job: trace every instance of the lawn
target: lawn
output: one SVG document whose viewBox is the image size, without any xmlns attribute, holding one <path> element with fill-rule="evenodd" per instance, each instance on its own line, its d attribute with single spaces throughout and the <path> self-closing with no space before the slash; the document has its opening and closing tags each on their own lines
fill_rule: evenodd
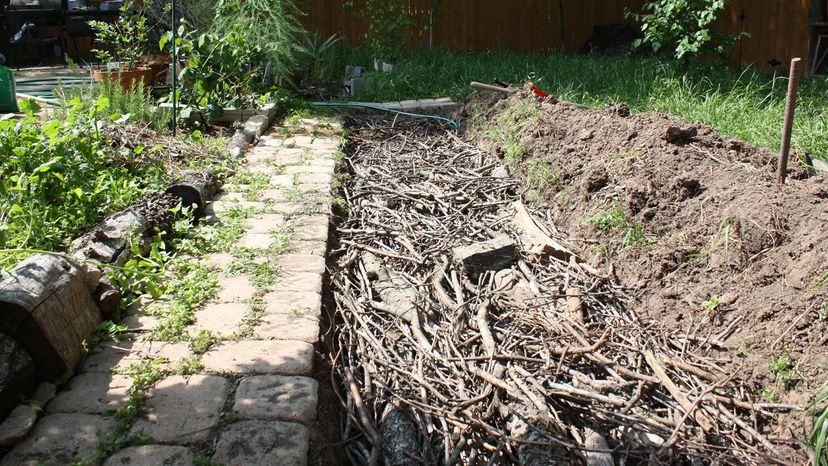
<svg viewBox="0 0 828 466">
<path fill-rule="evenodd" d="M 623 102 L 629 105 L 633 112 L 662 111 L 683 119 L 712 126 L 724 134 L 743 139 L 778 151 L 787 87 L 787 73 L 775 74 L 750 69 L 738 70 L 715 63 L 699 64 L 687 67 L 650 58 L 631 56 L 583 56 L 556 52 L 544 54 L 504 52 L 469 53 L 441 51 L 419 51 L 400 59 L 397 71 L 389 74 L 374 74 L 375 86 L 369 93 L 359 96 L 359 100 L 384 101 L 450 96 L 461 101 L 473 91 L 469 86 L 470 81 L 492 82 L 497 79 L 518 85 L 530 79 L 539 87 L 562 99 L 595 107 L 603 107 L 608 103 Z M 793 138 L 794 149 L 828 159 L 828 79 L 823 78 L 802 78 Z M 371 56 L 363 50 L 351 49 L 342 56 L 347 64 L 368 65 Z"/>
</svg>

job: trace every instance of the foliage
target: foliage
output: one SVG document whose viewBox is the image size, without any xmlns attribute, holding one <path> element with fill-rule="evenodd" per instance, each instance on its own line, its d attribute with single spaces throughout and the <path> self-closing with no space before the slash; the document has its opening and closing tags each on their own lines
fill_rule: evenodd
<svg viewBox="0 0 828 466">
<path fill-rule="evenodd" d="M 95 31 L 97 42 L 108 45 L 106 49 L 94 49 L 93 52 L 98 59 L 104 62 L 116 62 L 125 63 L 128 68 L 133 68 L 142 54 L 146 51 L 148 34 L 147 19 L 143 11 L 136 9 L 132 0 L 126 0 L 122 6 L 118 20 L 113 22 L 94 20 L 88 22 L 89 26 Z"/>
<path fill-rule="evenodd" d="M 102 96 L 90 103 L 77 98 L 70 100 L 64 118 L 42 122 L 33 115 L 37 105 L 32 101 L 20 105 L 30 112 L 25 119 L 0 121 L 0 249 L 30 249 L 53 250 L 63 247 L 78 233 L 106 214 L 133 203 L 146 193 L 162 187 L 167 176 L 160 164 L 140 159 L 139 153 L 125 148 L 114 154 L 100 135 L 101 126 L 111 119 L 108 100 Z M 12 258 L 6 257 L 2 263 L 3 267 L 13 265 Z"/>
<path fill-rule="evenodd" d="M 156 100 L 152 97 L 150 89 L 136 82 L 131 89 L 126 90 L 115 80 L 106 80 L 93 86 L 85 87 L 75 87 L 67 89 L 58 89 L 57 93 L 63 105 L 56 110 L 56 119 L 62 119 L 65 115 L 69 100 L 76 98 L 86 101 L 94 101 L 101 97 L 107 98 L 109 105 L 109 112 L 114 115 L 120 115 L 119 119 L 125 122 L 145 124 L 155 131 L 161 132 L 169 128 L 171 120 L 171 114 L 170 110 L 157 107 Z"/>
<path fill-rule="evenodd" d="M 362 9 L 356 13 L 368 21 L 368 30 L 364 36 L 375 57 L 387 60 L 397 59 L 401 54 L 404 46 L 415 23 L 406 9 L 406 2 L 399 0 L 364 0 Z M 344 5 L 353 9 L 355 4 L 353 0 L 347 0 Z"/>
<path fill-rule="evenodd" d="M 341 73 L 341 68 L 337 58 L 339 54 L 340 37 L 336 34 L 332 35 L 323 41 L 318 32 L 311 34 L 309 33 L 304 35 L 304 44 L 305 56 L 302 65 L 302 71 L 311 81 L 321 83 L 327 83 L 335 81 Z"/>
<path fill-rule="evenodd" d="M 243 34 L 238 31 L 229 31 L 225 33 L 209 32 L 201 33 L 188 29 L 186 24 L 182 24 L 178 31 L 176 54 L 180 61 L 186 61 L 188 65 L 179 72 L 180 85 L 177 91 L 180 95 L 179 100 L 183 103 L 207 110 L 208 115 L 218 115 L 223 107 L 235 106 L 240 107 L 251 106 L 255 94 L 265 92 L 264 79 L 264 69 L 261 65 L 263 58 L 261 51 L 251 47 L 246 42 Z M 162 50 L 171 38 L 171 33 L 161 39 Z M 189 114 L 183 113 L 181 118 L 188 118 Z"/>
<path fill-rule="evenodd" d="M 613 208 L 585 219 L 585 223 L 597 226 L 600 230 L 622 230 L 622 238 L 621 243 L 624 248 L 628 248 L 645 245 L 647 241 L 642 226 L 639 222 L 634 222 L 628 218 L 620 205 L 616 203 Z"/>
<path fill-rule="evenodd" d="M 251 49 L 262 55 L 264 64 L 268 67 L 267 75 L 275 77 L 277 83 L 286 82 L 295 72 L 300 59 L 304 51 L 301 44 L 301 37 L 305 32 L 299 20 L 301 13 L 297 7 L 295 0 L 219 0 L 214 18 L 214 28 L 219 34 L 236 33 L 242 36 L 242 42 Z"/>
<path fill-rule="evenodd" d="M 813 455 L 812 464 L 815 466 L 828 466 L 828 387 L 822 387 L 816 398 L 812 403 L 809 408 L 808 414 L 814 418 L 808 439 L 808 443 L 813 450 Z"/>
<path fill-rule="evenodd" d="M 795 373 L 795 365 L 793 361 L 787 353 L 775 357 L 768 365 L 768 368 L 775 377 L 778 385 L 785 389 L 788 389 L 797 384 L 800 380 Z"/>
<path fill-rule="evenodd" d="M 711 295 L 709 299 L 703 302 L 704 307 L 709 311 L 714 311 L 720 307 L 722 303 L 722 297 L 717 295 Z"/>
<path fill-rule="evenodd" d="M 640 23 L 644 37 L 633 42 L 636 47 L 648 46 L 656 53 L 668 53 L 680 60 L 710 52 L 724 56 L 727 49 L 733 47 L 739 39 L 748 35 L 729 35 L 716 30 L 713 25 L 719 16 L 723 13 L 728 0 L 653 0 L 644 4 L 642 13 L 636 14 L 627 11 L 627 16 L 633 18 Z"/>
</svg>

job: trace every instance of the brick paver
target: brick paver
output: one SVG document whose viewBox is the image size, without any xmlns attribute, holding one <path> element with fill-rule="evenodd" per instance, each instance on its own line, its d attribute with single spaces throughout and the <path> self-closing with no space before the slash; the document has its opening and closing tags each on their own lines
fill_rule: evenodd
<svg viewBox="0 0 828 466">
<path fill-rule="evenodd" d="M 337 131 L 317 126 L 321 122 L 307 119 L 297 127 L 272 129 L 246 154 L 247 165 L 238 171 L 268 185 L 245 185 L 231 179 L 206 207 L 204 223 L 215 229 L 242 217 L 244 230 L 229 248 L 196 259 L 214 269 L 219 284 L 218 295 L 193 313 L 174 342 L 152 341 L 154 329 L 163 328 L 165 298 L 147 307 L 154 300 L 144 295 L 119 324 L 126 326 L 125 341 L 107 342 L 94 347 L 69 383 L 53 398 L 43 397 L 44 413 L 27 436 L 3 458 L 2 465 L 95 463 L 107 466 L 210 463 L 307 465 L 310 433 L 306 426 L 315 422 L 318 402 L 318 382 L 308 377 L 314 370 L 314 344 L 319 340 L 323 285 L 335 167 L 334 154 L 341 142 Z M 95 456 L 117 444 L 114 438 L 129 433 L 122 440 L 151 444 L 125 447 L 105 458 Z M 273 281 L 264 281 L 252 264 L 270 264 Z M 147 385 L 142 398 L 133 399 L 139 378 Z M 135 416 L 111 416 L 113 411 L 126 407 Z M 204 340 L 202 330 L 209 330 L 211 337 Z M 277 239 L 288 243 L 275 249 Z"/>
</svg>

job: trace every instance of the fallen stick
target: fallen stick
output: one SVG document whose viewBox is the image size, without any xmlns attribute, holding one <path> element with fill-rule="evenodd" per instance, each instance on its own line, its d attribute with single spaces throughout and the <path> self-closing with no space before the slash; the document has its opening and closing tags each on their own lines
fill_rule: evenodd
<svg viewBox="0 0 828 466">
<path fill-rule="evenodd" d="M 690 413 L 694 411 L 695 406 L 670 378 L 655 356 L 651 351 L 644 351 L 645 359 L 663 385 L 674 399 L 678 402 L 685 412 Z M 706 432 L 710 432 L 713 428 L 713 421 L 702 412 L 696 411 L 692 416 L 697 422 Z"/>
</svg>

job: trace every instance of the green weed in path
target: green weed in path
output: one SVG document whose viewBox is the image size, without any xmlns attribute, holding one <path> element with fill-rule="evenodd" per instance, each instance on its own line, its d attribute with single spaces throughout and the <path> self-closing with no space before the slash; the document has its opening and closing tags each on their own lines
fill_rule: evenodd
<svg viewBox="0 0 828 466">
<path fill-rule="evenodd" d="M 497 79 L 521 85 L 531 78 L 541 88 L 562 99 L 600 108 L 608 103 L 626 102 L 634 112 L 661 111 L 686 120 L 708 124 L 724 134 L 743 139 L 774 150 L 778 149 L 784 109 L 787 84 L 786 76 L 751 70 L 741 72 L 716 63 L 697 64 L 687 72 L 677 65 L 648 58 L 628 56 L 601 56 L 504 52 L 471 53 L 442 51 L 421 51 L 400 60 L 401 65 L 396 72 L 371 74 L 376 83 L 370 92 L 358 99 L 373 101 L 416 99 L 449 96 L 459 101 L 471 94 L 470 81 L 492 82 Z M 800 88 L 793 138 L 793 148 L 828 159 L 828 80 L 821 78 L 803 78 Z M 348 51 L 343 60 L 354 65 L 367 65 L 371 55 L 357 49 Z"/>
</svg>

